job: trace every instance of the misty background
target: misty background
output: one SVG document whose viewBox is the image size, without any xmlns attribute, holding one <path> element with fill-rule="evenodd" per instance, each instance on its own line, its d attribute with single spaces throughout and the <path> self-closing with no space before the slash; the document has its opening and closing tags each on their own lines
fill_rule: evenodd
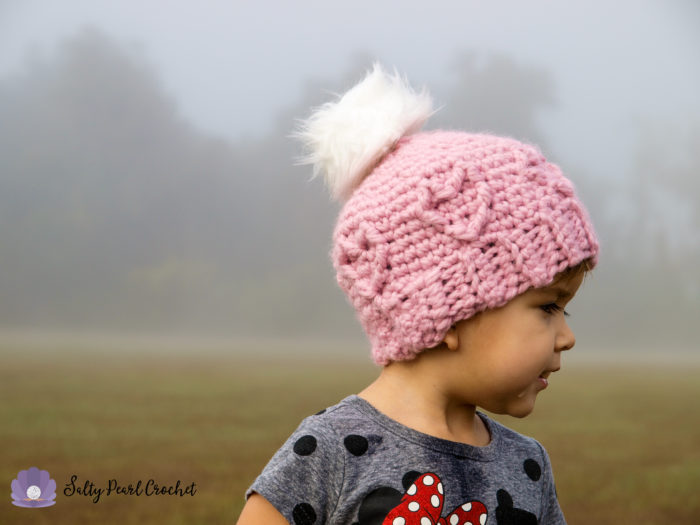
<svg viewBox="0 0 700 525">
<path fill-rule="evenodd" d="M 320 179 L 309 182 L 310 168 L 295 166 L 299 146 L 288 137 L 297 119 L 357 82 L 375 59 L 404 73 L 414 87 L 426 86 L 441 109 L 425 126 L 501 133 L 534 143 L 573 180 L 591 214 L 601 241 L 601 261 L 569 309 L 580 348 L 611 354 L 632 351 L 695 354 L 700 333 L 700 8 L 693 0 L 566 3 L 540 2 L 357 2 L 345 6 L 330 2 L 109 2 L 0 1 L 0 334 L 166 334 L 172 337 L 269 338 L 355 342 L 369 348 L 353 312 L 336 284 L 328 254 L 338 205 L 330 201 Z"/>
</svg>

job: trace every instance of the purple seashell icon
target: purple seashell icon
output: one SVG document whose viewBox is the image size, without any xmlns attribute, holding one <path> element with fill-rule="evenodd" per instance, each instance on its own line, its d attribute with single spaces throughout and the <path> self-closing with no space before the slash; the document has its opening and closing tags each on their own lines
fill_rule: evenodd
<svg viewBox="0 0 700 525">
<path fill-rule="evenodd" d="M 11 484 L 13 504 L 20 507 L 30 508 L 45 507 L 50 506 L 55 504 L 56 491 L 56 485 L 55 480 L 51 479 L 47 470 L 40 470 L 36 467 L 32 467 L 27 470 L 23 470 L 19 472 L 17 478 L 13 480 Z"/>
</svg>

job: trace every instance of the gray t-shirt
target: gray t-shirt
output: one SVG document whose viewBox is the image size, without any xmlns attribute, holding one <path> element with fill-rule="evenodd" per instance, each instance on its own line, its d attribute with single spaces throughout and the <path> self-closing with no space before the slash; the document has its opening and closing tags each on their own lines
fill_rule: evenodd
<svg viewBox="0 0 700 525">
<path fill-rule="evenodd" d="M 534 439 L 520 435 L 479 413 L 489 430 L 492 439 L 486 447 L 476 447 L 431 436 L 411 429 L 387 417 L 357 395 L 351 395 L 337 404 L 303 420 L 298 428 L 274 456 L 246 493 L 246 499 L 253 491 L 261 494 L 291 523 L 296 525 L 343 524 L 369 525 L 374 524 L 409 525 L 450 524 L 495 525 L 566 524 L 557 500 L 549 459 L 543 447 Z"/>
</svg>

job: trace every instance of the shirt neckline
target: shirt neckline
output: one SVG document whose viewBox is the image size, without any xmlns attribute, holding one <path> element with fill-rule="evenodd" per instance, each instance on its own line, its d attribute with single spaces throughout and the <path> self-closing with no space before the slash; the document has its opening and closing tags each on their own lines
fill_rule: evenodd
<svg viewBox="0 0 700 525">
<path fill-rule="evenodd" d="M 389 431 L 401 437 L 422 447 L 428 448 L 443 453 L 447 453 L 461 458 L 482 461 L 490 461 L 496 458 L 502 442 L 502 438 L 499 427 L 483 413 L 477 411 L 477 415 L 482 419 L 489 432 L 491 439 L 488 445 L 481 447 L 453 441 L 430 435 L 408 427 L 391 418 L 379 411 L 365 399 L 353 394 L 342 400 L 340 404 L 344 404 L 358 411 Z"/>
</svg>

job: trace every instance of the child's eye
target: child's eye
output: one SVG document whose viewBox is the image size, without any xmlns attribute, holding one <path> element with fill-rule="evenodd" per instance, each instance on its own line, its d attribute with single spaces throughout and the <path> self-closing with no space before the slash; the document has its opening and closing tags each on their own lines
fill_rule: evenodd
<svg viewBox="0 0 700 525">
<path fill-rule="evenodd" d="M 570 314 L 564 310 L 564 308 L 555 303 L 550 303 L 542 305 L 539 307 L 545 312 L 549 314 L 555 314 L 553 313 L 563 312 L 564 316 L 569 316 Z"/>
</svg>

